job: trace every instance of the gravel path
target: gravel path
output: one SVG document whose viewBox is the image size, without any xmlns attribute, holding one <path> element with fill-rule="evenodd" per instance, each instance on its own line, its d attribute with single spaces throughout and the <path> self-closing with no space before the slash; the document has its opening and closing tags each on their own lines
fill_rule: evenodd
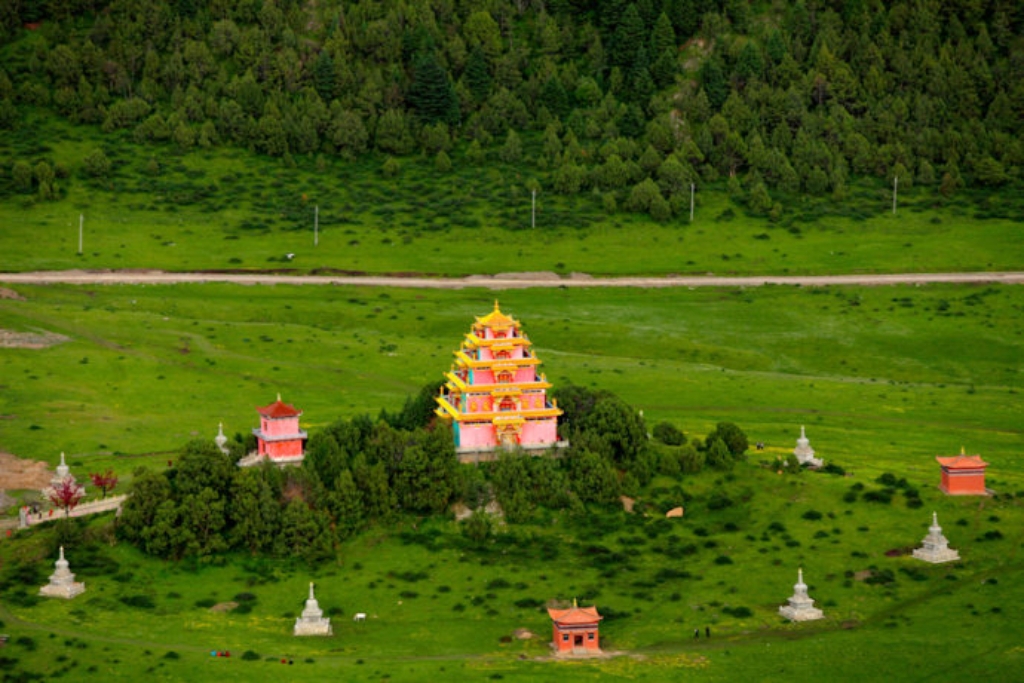
<svg viewBox="0 0 1024 683">
<path fill-rule="evenodd" d="M 440 289 L 460 289 L 468 287 L 480 287 L 498 290 L 509 289 L 570 287 L 625 287 L 648 288 L 677 287 L 751 287 L 767 285 L 789 285 L 812 286 L 847 285 L 876 286 L 883 285 L 944 283 L 977 284 L 991 283 L 1024 284 L 1024 272 L 909 273 L 903 274 L 859 274 L 804 276 L 718 276 L 712 275 L 649 277 L 597 277 L 576 273 L 563 277 L 551 272 L 529 272 L 474 275 L 459 278 L 391 275 L 300 275 L 264 273 L 172 272 L 141 270 L 68 270 L 0 274 L 0 281 L 9 284 L 71 284 L 94 285 L 125 284 L 230 283 L 246 285 L 329 285 L 376 286 Z"/>
</svg>

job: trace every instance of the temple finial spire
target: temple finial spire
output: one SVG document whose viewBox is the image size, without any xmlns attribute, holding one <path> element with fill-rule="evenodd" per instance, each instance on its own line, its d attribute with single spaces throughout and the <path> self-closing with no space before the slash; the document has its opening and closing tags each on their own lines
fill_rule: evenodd
<svg viewBox="0 0 1024 683">
<path fill-rule="evenodd" d="M 965 448 L 966 447 L 962 445 L 961 450 L 961 455 L 966 455 Z"/>
<path fill-rule="evenodd" d="M 277 394 L 277 401 L 280 402 L 282 401 L 281 394 L 279 391 Z"/>
</svg>

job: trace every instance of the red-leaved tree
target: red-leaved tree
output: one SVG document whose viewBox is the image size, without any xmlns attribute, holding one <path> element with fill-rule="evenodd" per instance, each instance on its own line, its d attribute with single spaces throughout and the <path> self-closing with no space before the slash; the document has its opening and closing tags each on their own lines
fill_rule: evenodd
<svg viewBox="0 0 1024 683">
<path fill-rule="evenodd" d="M 105 473 L 90 473 L 89 477 L 94 485 L 101 490 L 104 500 L 108 491 L 112 491 L 116 486 L 118 482 L 118 478 L 112 470 L 108 469 Z"/>
<path fill-rule="evenodd" d="M 50 501 L 56 506 L 60 507 L 65 510 L 66 519 L 70 514 L 70 510 L 76 506 L 84 496 L 84 487 L 75 482 L 73 478 L 69 477 L 57 484 L 51 489 L 48 495 Z"/>
</svg>

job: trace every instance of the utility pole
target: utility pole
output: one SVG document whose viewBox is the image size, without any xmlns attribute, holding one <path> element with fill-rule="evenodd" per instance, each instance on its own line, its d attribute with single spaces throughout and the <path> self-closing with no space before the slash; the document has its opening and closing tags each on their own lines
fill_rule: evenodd
<svg viewBox="0 0 1024 683">
<path fill-rule="evenodd" d="M 695 188 L 695 184 L 691 183 L 690 219 L 691 224 L 694 219 L 694 206 Z"/>
<path fill-rule="evenodd" d="M 898 180 L 898 176 L 894 176 L 893 197 L 893 206 L 892 211 L 895 216 L 897 209 L 897 196 Z"/>
<path fill-rule="evenodd" d="M 318 205 L 315 205 L 314 222 L 314 246 L 318 246 Z"/>
<path fill-rule="evenodd" d="M 84 214 L 80 214 L 78 248 L 78 255 L 83 255 L 83 238 L 84 218 Z"/>
<path fill-rule="evenodd" d="M 535 229 L 536 219 L 536 190 L 535 187 L 532 191 L 531 219 L 531 229 Z"/>
</svg>

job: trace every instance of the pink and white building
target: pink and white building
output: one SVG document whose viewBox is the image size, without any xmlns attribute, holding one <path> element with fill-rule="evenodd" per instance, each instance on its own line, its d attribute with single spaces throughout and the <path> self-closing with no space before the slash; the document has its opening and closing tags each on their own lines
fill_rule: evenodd
<svg viewBox="0 0 1024 683">
<path fill-rule="evenodd" d="M 567 445 L 557 439 L 557 419 L 562 413 L 555 402 L 548 400 L 546 392 L 551 386 L 537 370 L 540 363 L 518 321 L 502 313 L 496 301 L 494 310 L 486 316 L 477 318 L 455 355 L 456 359 L 438 396 L 436 414 L 443 419 L 452 421 L 456 449 L 462 461 L 474 461 L 501 448 L 520 448 L 528 450 L 540 450 Z"/>
<path fill-rule="evenodd" d="M 283 402 L 279 393 L 277 400 L 268 406 L 257 408 L 260 418 L 260 427 L 252 429 L 258 444 L 254 460 L 258 462 L 265 459 L 277 464 L 300 464 L 304 457 L 304 443 L 307 438 L 307 432 L 299 428 L 299 418 L 303 412 Z"/>
</svg>

